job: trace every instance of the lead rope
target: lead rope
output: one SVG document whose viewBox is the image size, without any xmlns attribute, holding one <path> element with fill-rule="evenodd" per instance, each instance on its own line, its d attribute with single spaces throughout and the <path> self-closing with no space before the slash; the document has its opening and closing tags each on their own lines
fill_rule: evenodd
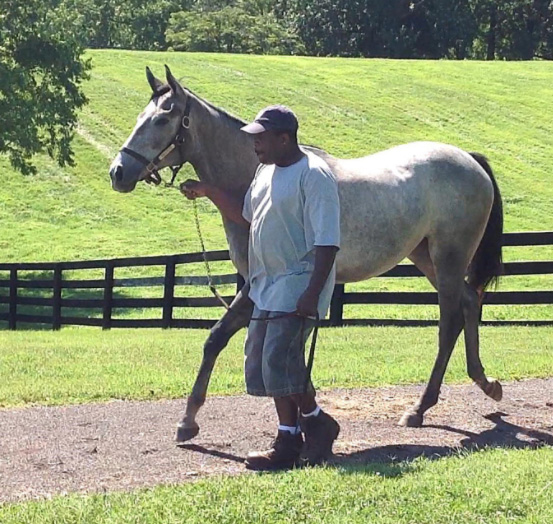
<svg viewBox="0 0 553 524">
<path fill-rule="evenodd" d="M 216 297 L 226 310 L 230 310 L 230 306 L 220 294 L 213 283 L 213 280 L 209 264 L 207 259 L 207 255 L 204 242 L 203 237 L 200 226 L 198 211 L 198 207 L 196 199 L 192 199 L 193 207 L 193 211 L 196 228 L 200 242 L 202 253 L 202 257 L 205 265 L 209 287 L 214 296 Z"/>
<path fill-rule="evenodd" d="M 195 224 L 199 239 L 202 252 L 202 257 L 205 265 L 209 288 L 213 294 L 228 312 L 230 310 L 230 306 L 224 299 L 217 290 L 213 282 L 212 276 L 208 260 L 199 220 L 198 207 L 196 199 L 192 199 Z M 303 388 L 303 393 L 307 394 L 311 378 L 311 374 L 313 366 L 316 345 L 320 320 L 318 311 L 313 320 L 315 321 L 306 368 L 306 376 Z M 297 315 L 294 313 L 285 313 L 270 318 L 254 317 L 249 320 L 267 322 Z M 305 331 L 305 318 L 302 318 L 301 333 L 301 341 L 303 342 Z M 299 429 L 299 416 L 297 426 Z"/>
</svg>

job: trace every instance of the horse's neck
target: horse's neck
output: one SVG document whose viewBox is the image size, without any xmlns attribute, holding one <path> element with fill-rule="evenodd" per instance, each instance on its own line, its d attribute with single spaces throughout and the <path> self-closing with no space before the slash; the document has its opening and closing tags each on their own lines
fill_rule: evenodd
<svg viewBox="0 0 553 524">
<path fill-rule="evenodd" d="M 247 190 L 253 178 L 258 162 L 251 139 L 244 133 L 239 130 L 243 123 L 220 112 L 196 99 L 194 126 L 194 142 L 193 152 L 189 160 L 201 180 L 239 197 L 243 197 Z M 223 223 L 233 262 L 243 276 L 247 277 L 247 257 L 248 231 L 243 227 L 223 218 Z"/>
<path fill-rule="evenodd" d="M 194 139 L 195 145 L 190 161 L 200 179 L 219 188 L 242 196 L 249 187 L 258 163 L 253 147 L 251 137 L 239 130 L 243 123 L 198 100 L 196 109 L 199 115 L 195 123 Z"/>
</svg>

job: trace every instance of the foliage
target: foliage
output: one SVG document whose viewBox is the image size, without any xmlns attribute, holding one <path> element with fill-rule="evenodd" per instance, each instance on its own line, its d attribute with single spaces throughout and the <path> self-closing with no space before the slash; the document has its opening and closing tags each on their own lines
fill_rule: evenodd
<svg viewBox="0 0 553 524">
<path fill-rule="evenodd" d="M 496 2 L 492 0 L 471 0 L 471 6 L 479 27 L 478 35 L 475 41 L 475 57 L 491 59 L 497 58 L 527 60 L 536 57 L 553 59 L 553 2 L 549 0 L 507 0 L 503 2 Z"/>
<path fill-rule="evenodd" d="M 164 50 L 170 47 L 175 50 L 269 54 L 305 54 L 321 56 L 351 56 L 405 58 L 465 58 L 510 59 L 553 58 L 553 2 L 549 0 L 507 0 L 501 3 L 490 0 L 309 0 L 159 0 L 149 3 L 138 0 L 48 0 L 45 9 L 62 4 L 72 16 L 72 27 L 77 27 L 87 47 Z"/>
<path fill-rule="evenodd" d="M 530 59 L 536 56 L 552 59 L 553 5 L 549 0 L 510 0 L 503 2 L 487 0 L 394 0 L 387 2 L 376 0 L 282 0 L 277 3 L 276 11 L 289 20 L 304 43 L 309 54 L 326 55 L 404 58 L 483 58 Z"/>
<path fill-rule="evenodd" d="M 167 31 L 167 41 L 175 51 L 195 51 L 266 54 L 301 54 L 304 50 L 299 40 L 271 11 L 269 3 L 260 1 L 256 2 L 249 0 L 243 2 L 229 3 L 209 1 L 197 2 L 192 10 L 173 13 Z"/>
<path fill-rule="evenodd" d="M 170 15 L 177 10 L 189 8 L 193 0 L 159 0 L 149 3 L 145 3 L 140 0 L 63 0 L 68 9 L 75 13 L 80 20 L 80 24 L 88 46 L 92 48 L 121 48 L 154 50 L 166 48 L 165 33 Z"/>
<path fill-rule="evenodd" d="M 72 164 L 71 140 L 77 120 L 76 111 L 87 102 L 80 85 L 87 76 L 89 62 L 82 59 L 83 45 L 79 29 L 73 20 L 72 15 L 58 0 L 4 0 L 0 17 L 0 112 L 2 119 L 0 130 L 0 152 L 8 155 L 13 166 L 26 174 L 36 172 L 30 160 L 34 154 L 44 150 L 61 165 Z"/>
</svg>

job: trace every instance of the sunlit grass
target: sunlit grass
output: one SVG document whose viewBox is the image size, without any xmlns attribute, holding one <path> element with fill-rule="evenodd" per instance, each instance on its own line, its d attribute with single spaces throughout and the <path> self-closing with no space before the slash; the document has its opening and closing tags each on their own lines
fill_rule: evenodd
<svg viewBox="0 0 553 524">
<path fill-rule="evenodd" d="M 92 328 L 67 328 L 59 332 L 43 331 L 0 332 L 0 406 L 79 403 L 117 399 L 147 399 L 178 398 L 190 392 L 202 357 L 202 348 L 207 335 L 206 330 L 135 330 L 119 329 L 106 332 Z M 437 333 L 435 328 L 355 328 L 326 328 L 319 335 L 313 375 L 316 386 L 320 388 L 353 387 L 422 383 L 427 380 L 437 351 Z M 553 376 L 553 328 L 519 327 L 483 327 L 481 331 L 482 359 L 488 373 L 504 381 L 533 377 Z M 209 388 L 209 394 L 237 394 L 244 392 L 243 373 L 243 344 L 245 331 L 240 331 L 230 342 L 219 358 Z M 447 383 L 468 382 L 462 339 L 455 350 L 446 375 Z"/>
<path fill-rule="evenodd" d="M 175 486 L 164 486 L 127 493 L 102 494 L 91 496 L 71 495 L 42 501 L 0 506 L 0 521 L 4 524 L 56 524 L 60 523 L 85 524 L 177 524 L 285 523 L 296 522 L 350 524 L 372 523 L 395 524 L 508 524 L 541 524 L 553 521 L 553 487 L 551 481 L 553 450 L 545 448 L 538 450 L 513 450 L 497 449 L 455 456 L 438 460 L 420 459 L 410 463 L 372 464 L 356 468 L 317 468 L 278 474 L 244 475 L 232 478 L 223 477 Z"/>
</svg>

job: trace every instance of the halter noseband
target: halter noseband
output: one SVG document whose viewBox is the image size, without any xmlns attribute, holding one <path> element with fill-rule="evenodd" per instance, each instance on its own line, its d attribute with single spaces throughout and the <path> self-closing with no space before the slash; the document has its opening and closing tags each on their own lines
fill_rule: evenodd
<svg viewBox="0 0 553 524">
<path fill-rule="evenodd" d="M 188 94 L 184 112 L 179 130 L 173 139 L 166 148 L 161 151 L 153 160 L 149 160 L 139 153 L 129 148 L 125 147 L 121 148 L 120 152 L 125 153 L 142 163 L 145 166 L 139 174 L 139 180 L 145 170 L 147 172 L 146 176 L 142 179 L 149 183 L 160 184 L 162 180 L 159 171 L 159 165 L 167 155 L 169 155 L 176 147 L 181 145 L 185 142 L 186 138 L 185 132 L 190 128 L 190 120 L 191 96 Z M 172 172 L 172 176 L 170 182 L 166 185 L 172 185 L 179 171 L 185 163 L 173 166 L 168 166 Z"/>
</svg>

